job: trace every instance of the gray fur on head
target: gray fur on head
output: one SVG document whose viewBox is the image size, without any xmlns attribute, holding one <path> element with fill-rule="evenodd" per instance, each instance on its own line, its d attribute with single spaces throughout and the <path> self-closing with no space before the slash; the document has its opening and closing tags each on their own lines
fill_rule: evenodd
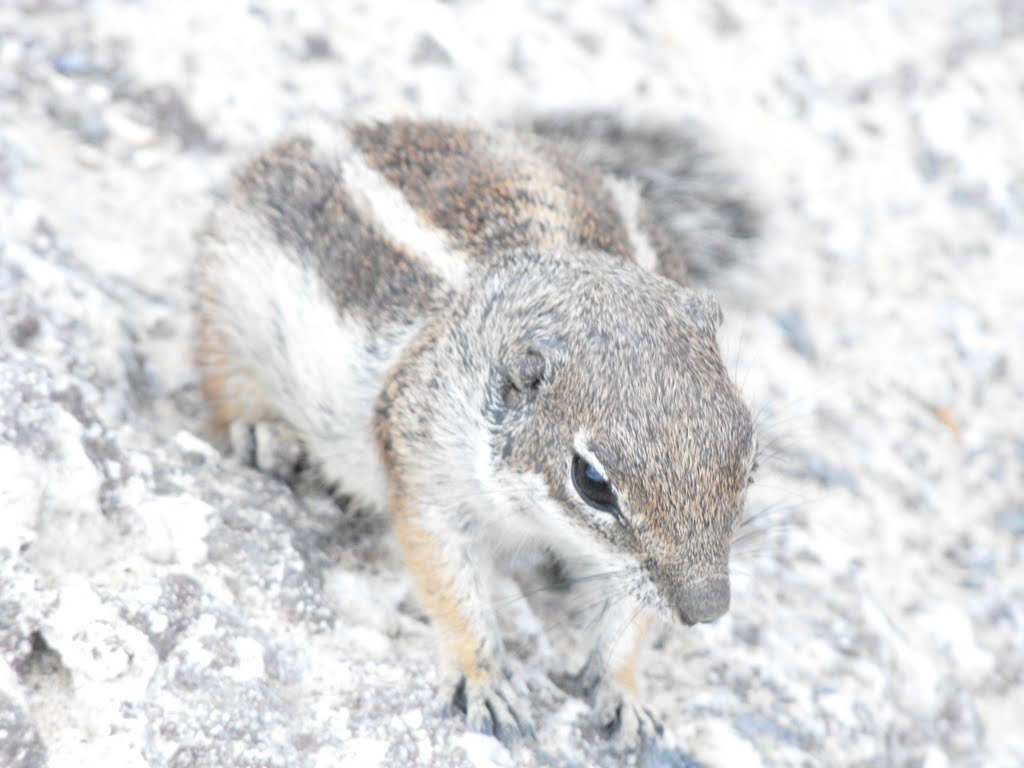
<svg viewBox="0 0 1024 768">
<path fill-rule="evenodd" d="M 661 604 L 690 623 L 720 616 L 728 604 L 728 553 L 735 520 L 740 512 L 754 451 L 752 420 L 721 363 L 714 334 L 722 316 L 716 301 L 614 257 L 592 254 L 522 252 L 502 259 L 461 296 L 433 343 L 421 350 L 420 376 L 432 381 L 456 358 L 460 370 L 448 379 L 464 386 L 448 393 L 451 407 L 476 409 L 486 427 L 493 463 L 516 474 L 542 477 L 548 495 L 562 506 L 575 525 L 614 550 L 628 555 L 654 587 Z M 581 450 L 599 462 L 619 496 L 620 518 L 592 508 L 575 493 L 568 479 L 573 457 Z M 431 426 L 460 418 L 424 413 L 422 403 L 392 411 L 391 420 L 407 441 L 423 442 L 418 454 L 439 443 Z M 445 477 L 473 464 L 471 455 L 456 457 L 443 453 Z M 428 385 L 422 380 L 407 389 L 419 391 Z"/>
</svg>

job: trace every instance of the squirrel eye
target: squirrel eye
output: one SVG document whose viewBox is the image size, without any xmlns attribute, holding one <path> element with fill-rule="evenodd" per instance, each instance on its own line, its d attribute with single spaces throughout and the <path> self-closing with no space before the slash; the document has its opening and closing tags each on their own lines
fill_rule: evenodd
<svg viewBox="0 0 1024 768">
<path fill-rule="evenodd" d="M 613 513 L 618 517 L 619 513 L 616 497 L 611 485 L 607 479 L 594 466 L 578 455 L 574 455 L 571 468 L 572 477 L 575 488 L 580 497 L 591 506 L 602 511 Z"/>
</svg>

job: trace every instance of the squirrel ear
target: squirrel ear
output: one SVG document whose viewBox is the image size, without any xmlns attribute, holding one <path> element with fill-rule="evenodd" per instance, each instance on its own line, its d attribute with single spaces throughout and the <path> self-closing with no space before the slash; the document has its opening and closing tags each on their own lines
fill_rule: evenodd
<svg viewBox="0 0 1024 768">
<path fill-rule="evenodd" d="M 550 345 L 532 345 L 512 363 L 498 370 L 501 398 L 507 406 L 512 407 L 525 401 L 553 383 L 556 377 L 558 365 L 556 357 L 553 353 L 554 347 Z"/>
<path fill-rule="evenodd" d="M 721 325 L 723 318 L 722 310 L 717 300 L 710 294 L 695 292 L 690 292 L 685 304 L 687 313 L 699 328 L 713 336 Z"/>
</svg>

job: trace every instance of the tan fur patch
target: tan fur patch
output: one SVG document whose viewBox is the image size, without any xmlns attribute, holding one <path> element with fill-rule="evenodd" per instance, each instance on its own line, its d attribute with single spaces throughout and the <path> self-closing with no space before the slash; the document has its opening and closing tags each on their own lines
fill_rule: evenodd
<svg viewBox="0 0 1024 768">
<path fill-rule="evenodd" d="M 419 598 L 435 624 L 448 652 L 457 664 L 469 682 L 485 682 L 492 675 L 483 662 L 480 652 L 481 640 L 463 610 L 446 562 L 440 551 L 436 537 L 418 524 L 415 506 L 405 494 L 396 489 L 393 482 L 391 497 L 392 512 L 396 531 L 404 551 L 407 568 L 413 578 Z"/>
<path fill-rule="evenodd" d="M 196 317 L 194 360 L 199 372 L 201 394 L 208 405 L 207 430 L 213 436 L 223 435 L 231 423 L 241 419 L 254 423 L 274 414 L 275 409 L 267 400 L 259 381 L 249 372 L 231 346 L 218 324 L 215 313 L 217 299 L 213 288 L 205 284 L 198 289 L 200 304 Z"/>
<path fill-rule="evenodd" d="M 636 699 L 639 694 L 637 678 L 637 668 L 639 653 L 651 625 L 651 616 L 649 612 L 643 611 L 636 621 L 632 646 L 622 661 L 614 671 L 614 678 L 620 687 Z"/>
<path fill-rule="evenodd" d="M 207 313 L 200 311 L 197 316 L 195 359 L 200 373 L 200 389 L 209 407 L 208 429 L 214 434 L 221 434 L 231 422 L 239 417 L 240 406 L 230 396 L 230 385 L 228 371 L 228 351 L 224 338 L 216 329 Z"/>
</svg>

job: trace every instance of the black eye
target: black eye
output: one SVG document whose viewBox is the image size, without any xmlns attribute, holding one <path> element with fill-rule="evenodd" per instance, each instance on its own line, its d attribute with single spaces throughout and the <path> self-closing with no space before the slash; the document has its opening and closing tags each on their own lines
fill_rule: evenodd
<svg viewBox="0 0 1024 768">
<path fill-rule="evenodd" d="M 619 512 L 616 497 L 611 485 L 608 481 L 598 470 L 579 455 L 574 455 L 572 462 L 571 472 L 574 485 L 580 497 L 591 506 L 602 511 L 610 512 L 618 516 Z"/>
</svg>

